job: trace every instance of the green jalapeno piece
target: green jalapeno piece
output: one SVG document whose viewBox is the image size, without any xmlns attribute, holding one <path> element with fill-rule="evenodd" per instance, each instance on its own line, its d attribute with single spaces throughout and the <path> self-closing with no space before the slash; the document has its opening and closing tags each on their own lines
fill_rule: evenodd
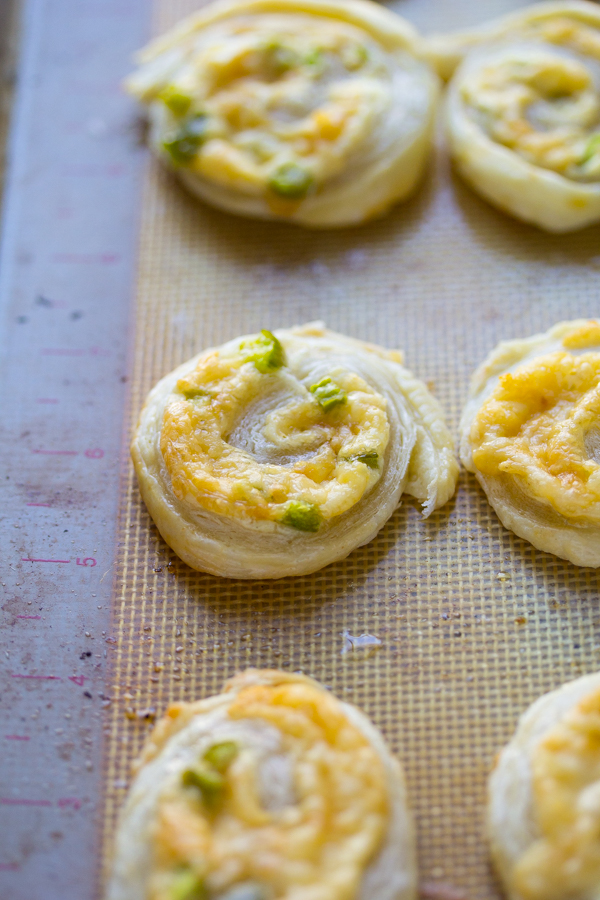
<svg viewBox="0 0 600 900">
<path fill-rule="evenodd" d="M 206 391 L 200 388 L 187 388 L 182 391 L 182 395 L 188 400 L 202 399 L 210 397 L 210 394 Z"/>
<path fill-rule="evenodd" d="M 294 68 L 299 64 L 300 60 L 298 55 L 293 49 L 279 41 L 274 40 L 265 45 L 265 49 L 267 64 L 271 72 L 276 76 L 280 76 Z"/>
<path fill-rule="evenodd" d="M 372 469 L 379 469 L 379 454 L 373 450 L 361 453 L 349 458 L 350 461 L 358 461 L 366 465 Z"/>
<path fill-rule="evenodd" d="M 184 869 L 176 874 L 170 886 L 169 895 L 169 900 L 208 900 L 208 893 L 202 879 L 194 872 L 190 869 Z"/>
<path fill-rule="evenodd" d="M 286 364 L 284 351 L 280 342 L 270 331 L 262 330 L 259 336 L 256 340 L 242 344 L 241 348 L 245 361 L 253 362 L 260 373 L 267 374 L 280 368 Z"/>
<path fill-rule="evenodd" d="M 196 766 L 185 770 L 182 774 L 182 781 L 185 786 L 191 786 L 199 790 L 206 805 L 210 807 L 215 805 L 222 797 L 225 785 L 225 781 L 222 775 L 212 766 L 201 763 Z"/>
<path fill-rule="evenodd" d="M 232 741 L 225 741 L 213 745 L 204 753 L 204 760 L 212 766 L 221 775 L 225 773 L 231 763 L 238 754 L 238 747 L 236 743 Z"/>
<path fill-rule="evenodd" d="M 318 508 L 313 504 L 301 500 L 290 502 L 281 520 L 281 524 L 306 532 L 317 532 L 322 522 L 322 516 Z"/>
<path fill-rule="evenodd" d="M 161 101 L 177 116 L 184 116 L 189 110 L 193 99 L 174 85 L 169 85 L 162 90 L 158 96 Z"/>
<path fill-rule="evenodd" d="M 189 164 L 195 157 L 202 144 L 206 139 L 206 131 L 208 118 L 205 114 L 199 113 L 182 121 L 178 128 L 164 141 L 163 146 L 175 164 L 184 166 Z"/>
<path fill-rule="evenodd" d="M 283 198 L 293 200 L 303 199 L 307 194 L 313 185 L 314 179 L 310 172 L 293 162 L 289 162 L 282 165 L 277 169 L 270 179 L 268 183 L 270 190 L 277 195 Z"/>
<path fill-rule="evenodd" d="M 311 386 L 309 390 L 314 394 L 315 398 L 324 411 L 327 412 L 339 405 L 344 404 L 347 400 L 347 393 L 327 376 L 319 382 Z"/>
<path fill-rule="evenodd" d="M 600 134 L 594 134 L 589 140 L 580 161 L 582 165 L 589 161 L 597 152 L 600 152 Z"/>
</svg>

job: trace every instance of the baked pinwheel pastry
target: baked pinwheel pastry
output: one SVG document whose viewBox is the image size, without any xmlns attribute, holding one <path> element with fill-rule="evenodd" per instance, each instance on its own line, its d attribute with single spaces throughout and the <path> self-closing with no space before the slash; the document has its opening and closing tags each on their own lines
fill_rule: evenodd
<svg viewBox="0 0 600 900">
<path fill-rule="evenodd" d="M 138 54 L 140 67 L 126 82 L 126 89 L 148 107 L 151 147 L 195 195 L 220 208 L 248 217 L 289 220 L 308 227 L 322 228 L 354 225 L 382 214 L 412 191 L 422 174 L 430 148 L 439 81 L 431 68 L 414 56 L 417 35 L 407 21 L 367 0 L 220 0 L 186 20 Z"/>
<path fill-rule="evenodd" d="M 594 900 L 600 892 L 600 673 L 579 678 L 538 699 L 522 716 L 515 735 L 501 753 L 489 783 L 488 828 L 494 862 L 511 900 Z"/>
<path fill-rule="evenodd" d="M 141 756 L 117 832 L 115 861 L 106 900 L 413 900 L 417 894 L 414 838 L 402 772 L 378 731 L 358 709 L 340 701 L 310 678 L 276 671 L 249 670 L 227 683 L 223 694 L 201 701 L 172 705 L 156 727 Z"/>
<path fill-rule="evenodd" d="M 189 566 L 218 575 L 240 578 L 272 578 L 314 572 L 371 540 L 391 515 L 404 491 L 420 500 L 426 516 L 454 494 L 458 469 L 451 440 L 439 407 L 426 388 L 401 365 L 401 355 L 326 330 L 319 322 L 306 326 L 238 338 L 216 349 L 207 350 L 163 378 L 149 395 L 134 436 L 132 454 L 144 502 L 165 540 Z"/>
<path fill-rule="evenodd" d="M 586 0 L 540 3 L 483 28 L 430 42 L 430 55 L 442 73 L 448 73 L 462 56 L 467 55 L 450 82 L 447 106 L 447 129 L 450 148 L 457 170 L 474 189 L 500 209 L 550 232 L 568 232 L 600 220 L 600 7 Z"/>
<path fill-rule="evenodd" d="M 576 320 L 557 324 L 547 332 L 527 339 L 501 342 L 473 376 L 470 397 L 461 420 L 461 460 L 468 470 L 474 472 L 503 525 L 537 547 L 582 566 L 600 566 L 600 322 L 593 320 Z"/>
</svg>

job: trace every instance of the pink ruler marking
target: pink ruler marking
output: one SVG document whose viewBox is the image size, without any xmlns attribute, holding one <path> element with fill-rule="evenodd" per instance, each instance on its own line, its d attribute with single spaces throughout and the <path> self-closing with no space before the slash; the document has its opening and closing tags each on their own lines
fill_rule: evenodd
<svg viewBox="0 0 600 900">
<path fill-rule="evenodd" d="M 21 558 L 21 561 L 39 562 L 46 563 L 70 563 L 70 560 L 50 559 L 26 558 Z"/>
<path fill-rule="evenodd" d="M 52 504 L 44 503 L 27 503 L 26 505 L 29 507 L 45 507 L 50 508 Z"/>
<path fill-rule="evenodd" d="M 0 805 L 21 806 L 49 807 L 53 806 L 50 800 L 46 800 L 24 799 L 14 798 L 0 798 Z"/>
<path fill-rule="evenodd" d="M 25 741 L 29 741 L 31 737 L 27 736 L 13 735 L 8 735 L 4 738 L 8 740 Z"/>
<path fill-rule="evenodd" d="M 49 455 L 69 455 L 71 456 L 78 455 L 78 451 L 54 450 L 37 449 L 33 449 L 32 453 L 36 454 Z"/>
<path fill-rule="evenodd" d="M 48 675 L 46 676 L 42 675 L 38 675 L 18 674 L 12 673 L 11 676 L 13 678 L 30 679 L 43 680 L 62 680 L 62 678 L 58 676 Z"/>
<path fill-rule="evenodd" d="M 15 618 L 21 619 L 40 620 L 41 620 L 41 616 L 31 616 L 19 615 Z"/>
</svg>

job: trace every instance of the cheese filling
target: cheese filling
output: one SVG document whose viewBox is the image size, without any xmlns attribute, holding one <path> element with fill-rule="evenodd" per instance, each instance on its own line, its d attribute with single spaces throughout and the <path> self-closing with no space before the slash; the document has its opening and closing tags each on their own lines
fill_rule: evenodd
<svg viewBox="0 0 600 900">
<path fill-rule="evenodd" d="M 579 182 L 600 182 L 600 35 L 596 30 L 565 18 L 559 18 L 526 31 L 518 37 L 541 39 L 546 42 L 527 45 L 519 43 L 499 55 L 497 59 L 482 67 L 462 86 L 461 95 L 472 117 L 492 140 L 514 151 L 529 162 Z"/>
<path fill-rule="evenodd" d="M 392 103 L 394 72 L 389 57 L 372 36 L 357 27 L 334 19 L 295 14 L 268 14 L 230 20 L 211 27 L 184 46 L 182 61 L 167 80 L 161 71 L 146 98 L 163 105 L 163 148 L 176 166 L 182 166 L 222 186 L 254 196 L 264 196 L 274 206 L 297 203 L 343 172 L 350 160 L 369 143 L 375 128 Z"/>
<path fill-rule="evenodd" d="M 322 523 L 351 510 L 381 477 L 390 431 L 385 399 L 356 374 L 337 367 L 327 377 L 314 381 L 298 378 L 286 364 L 281 346 L 274 336 L 267 332 L 229 356 L 214 352 L 202 358 L 193 372 L 179 381 L 165 408 L 159 445 L 174 494 L 192 506 L 237 519 L 277 523 L 304 531 L 317 531 Z"/>
<path fill-rule="evenodd" d="M 482 474 L 492 476 L 507 475 L 519 479 L 534 498 L 547 503 L 559 514 L 569 519 L 600 520 L 600 468 L 596 450 L 598 426 L 600 419 L 600 352 L 569 353 L 569 349 L 578 350 L 600 343 L 600 325 L 592 322 L 573 332 L 563 340 L 564 349 L 537 358 L 500 377 L 497 387 L 479 409 L 470 429 L 474 464 Z"/>
<path fill-rule="evenodd" d="M 533 795 L 536 820 L 541 835 L 522 856 L 514 870 L 514 886 L 518 894 L 527 900 L 592 900 L 597 897 L 600 887 L 600 691 L 596 691 L 585 698 L 554 727 L 535 750 L 531 762 L 533 773 Z"/>
<path fill-rule="evenodd" d="M 281 736 L 281 751 L 291 772 L 292 797 L 276 810 L 262 805 L 256 750 L 228 742 L 214 744 L 199 762 L 197 780 L 186 770 L 178 786 L 163 795 L 154 827 L 154 858 L 150 881 L 149 900 L 296 900 L 353 900 L 357 895 L 364 870 L 381 846 L 389 818 L 383 762 L 359 730 L 349 722 L 334 697 L 307 684 L 272 685 L 253 685 L 240 691 L 228 711 L 230 719 L 263 721 L 276 728 Z"/>
</svg>

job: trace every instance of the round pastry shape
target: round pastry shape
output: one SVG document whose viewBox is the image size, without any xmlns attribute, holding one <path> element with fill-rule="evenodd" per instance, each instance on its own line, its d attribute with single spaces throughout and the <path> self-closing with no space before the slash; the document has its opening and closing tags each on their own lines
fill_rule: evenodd
<svg viewBox="0 0 600 900">
<path fill-rule="evenodd" d="M 491 353 L 473 377 L 470 398 L 462 414 L 460 456 L 465 467 L 475 474 L 503 525 L 541 550 L 547 551 L 581 566 L 600 567 L 600 323 L 595 320 L 575 320 L 560 323 L 546 332 L 527 339 L 502 342 Z"/>
<path fill-rule="evenodd" d="M 148 107 L 151 147 L 194 194 L 217 207 L 248 217 L 286 220 L 314 228 L 351 226 L 381 215 L 414 190 L 429 154 L 439 81 L 431 68 L 414 56 L 417 34 L 406 21 L 368 0 L 219 0 L 183 22 L 139 53 L 140 68 L 126 81 L 126 89 Z"/>
<path fill-rule="evenodd" d="M 488 830 L 494 863 L 511 900 L 593 900 L 600 890 L 600 673 L 579 678 L 538 699 L 522 716 L 514 736 L 501 753 L 489 781 Z"/>
<path fill-rule="evenodd" d="M 207 350 L 163 378 L 148 396 L 132 445 L 132 455 L 145 504 L 166 542 L 190 567 L 218 575 L 240 578 L 272 578 L 310 573 L 347 556 L 352 550 L 372 540 L 396 508 L 403 491 L 421 500 L 426 516 L 454 494 L 458 469 L 451 440 L 439 407 L 426 388 L 401 365 L 401 355 L 326 330 L 320 322 L 306 326 L 238 338 L 216 349 Z"/>
<path fill-rule="evenodd" d="M 478 193 L 502 210 L 550 232 L 570 232 L 600 220 L 600 8 L 595 4 L 581 0 L 577 2 L 549 2 L 529 7 L 524 11 L 473 33 L 447 38 L 446 56 L 438 44 L 438 57 L 442 71 L 452 68 L 452 64 L 469 46 L 473 47 L 455 73 L 449 87 L 446 112 L 449 146 L 457 170 Z"/>
<path fill-rule="evenodd" d="M 268 670 L 249 670 L 227 683 L 224 693 L 203 701 L 172 705 L 156 727 L 143 752 L 121 818 L 107 900 L 355 900 L 412 900 L 417 896 L 414 836 L 402 771 L 375 727 L 357 708 L 341 702 L 311 678 Z"/>
</svg>

